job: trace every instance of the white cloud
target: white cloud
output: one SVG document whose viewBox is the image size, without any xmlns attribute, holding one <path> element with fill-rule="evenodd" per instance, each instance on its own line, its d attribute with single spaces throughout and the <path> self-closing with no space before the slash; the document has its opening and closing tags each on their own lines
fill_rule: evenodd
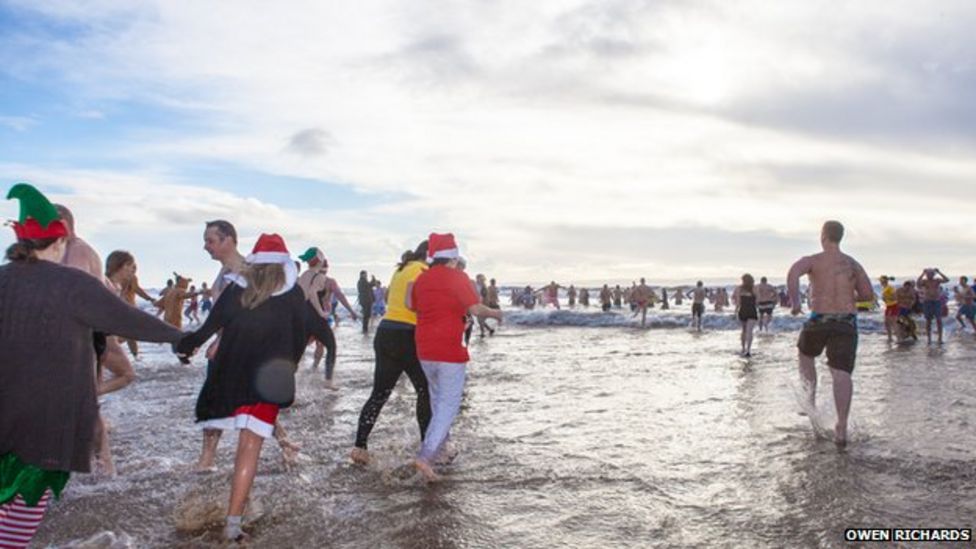
<svg viewBox="0 0 976 549">
<path fill-rule="evenodd" d="M 611 229 L 693 227 L 811 239 L 825 217 L 841 218 L 868 243 L 893 250 L 878 261 L 896 262 L 895 241 L 909 226 L 924 225 L 933 239 L 963 240 L 960 231 L 976 203 L 964 190 L 976 173 L 967 121 L 976 119 L 969 97 L 974 70 L 968 33 L 975 11 L 969 2 L 947 2 L 934 11 L 914 2 L 837 5 L 813 2 L 650 2 L 610 0 L 597 2 L 442 2 L 290 3 L 287 9 L 258 2 L 222 7 L 191 2 L 31 2 L 28 9 L 85 24 L 92 30 L 76 41 L 36 45 L 36 54 L 14 63 L 19 74 L 54 67 L 89 100 L 135 99 L 165 105 L 206 121 L 210 130 L 132 140 L 112 152 L 154 165 L 203 159 L 228 161 L 270 173 L 341 182 L 363 190 L 408 191 L 417 201 L 382 207 L 383 216 L 419 219 L 464 235 L 473 255 L 501 271 L 528 277 L 551 270 L 523 263 L 547 246 L 582 257 L 573 269 L 608 270 L 607 265 L 588 264 L 598 250 L 575 250 L 572 238 L 559 239 L 551 228 L 566 225 Z M 153 206 L 153 217 L 178 224 L 222 211 L 224 201 L 264 223 L 287 222 L 285 213 L 229 195 L 197 189 L 170 206 Z M 350 241 L 373 241 L 373 228 L 353 221 L 335 230 Z M 668 264 L 666 250 L 653 266 L 663 273 L 684 273 L 686 267 Z M 715 264 L 735 265 L 741 252 L 730 249 L 728 257 L 702 258 Z M 119 197 L 114 212 L 136 206 Z M 931 145 L 956 138 L 954 149 Z M 384 234 L 381 238 L 400 243 L 404 235 Z M 123 195 L 137 192 L 130 186 L 118 186 Z"/>
</svg>

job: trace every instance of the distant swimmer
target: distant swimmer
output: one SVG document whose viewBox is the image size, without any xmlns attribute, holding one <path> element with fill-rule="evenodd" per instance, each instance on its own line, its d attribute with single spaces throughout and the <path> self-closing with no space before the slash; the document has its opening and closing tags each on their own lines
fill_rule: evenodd
<svg viewBox="0 0 976 549">
<path fill-rule="evenodd" d="M 187 296 L 190 301 L 184 313 L 184 315 L 188 321 L 193 321 L 199 324 L 200 320 L 198 315 L 199 307 L 199 293 L 194 285 L 190 285 Z"/>
<path fill-rule="evenodd" d="M 667 310 L 670 308 L 668 296 L 667 289 L 662 287 L 661 294 L 662 310 Z"/>
<path fill-rule="evenodd" d="M 486 305 L 493 309 L 500 309 L 499 290 L 496 284 L 496 280 L 493 278 L 489 280 L 489 285 L 487 291 Z"/>
<path fill-rule="evenodd" d="M 604 285 L 600 292 L 599 296 L 601 307 L 603 312 L 608 312 L 610 311 L 613 298 L 613 294 L 606 283 Z"/>
<path fill-rule="evenodd" d="M 778 297 L 776 288 L 768 283 L 766 277 L 761 277 L 760 282 L 756 287 L 757 308 L 759 315 L 759 324 L 758 322 L 759 331 L 768 331 L 772 320 L 773 313 L 777 305 Z"/>
<path fill-rule="evenodd" d="M 616 285 L 613 291 L 613 306 L 618 309 L 622 308 L 623 292 L 619 285 Z"/>
<path fill-rule="evenodd" d="M 636 305 L 636 315 L 638 312 L 641 316 L 641 326 L 646 327 L 646 318 L 648 305 L 650 301 L 650 295 L 653 291 L 646 285 L 645 278 L 640 278 L 640 284 L 633 289 L 631 298 L 633 303 Z"/>
<path fill-rule="evenodd" d="M 934 318 L 937 325 L 938 344 L 943 344 L 943 334 L 942 313 L 943 305 L 941 284 L 950 281 L 938 268 L 929 268 L 923 270 L 916 282 L 918 288 L 922 293 L 923 312 L 926 323 L 927 343 L 932 344 L 931 323 Z"/>
<path fill-rule="evenodd" d="M 674 290 L 674 303 L 677 307 L 683 305 L 684 293 L 684 286 L 680 286 Z"/>
<path fill-rule="evenodd" d="M 855 365 L 858 337 L 856 302 L 874 299 L 874 292 L 869 278 L 863 267 L 853 258 L 839 251 L 844 232 L 843 225 L 836 221 L 826 221 L 821 232 L 822 252 L 799 259 L 789 270 L 787 281 L 794 316 L 801 313 L 799 277 L 806 275 L 810 283 L 810 317 L 803 325 L 798 341 L 800 375 L 807 391 L 810 406 L 815 407 L 816 382 L 815 358 L 825 350 L 833 382 L 833 390 L 837 416 L 833 440 L 839 445 L 846 445 L 848 420 L 853 390 L 851 375 Z"/>
<path fill-rule="evenodd" d="M 370 282 L 367 276 L 367 271 L 362 270 L 357 281 L 357 300 L 360 306 L 360 310 L 362 321 L 362 332 L 364 335 L 368 334 L 370 319 L 372 314 L 372 310 L 374 298 L 373 286 Z"/>
<path fill-rule="evenodd" d="M 519 304 L 523 306 L 524 308 L 530 310 L 535 308 L 536 302 L 536 296 L 531 286 L 526 286 L 522 292 L 518 299 Z"/>
<path fill-rule="evenodd" d="M 757 292 L 753 276 L 747 273 L 741 277 L 741 285 L 736 287 L 733 293 L 732 300 L 736 307 L 736 315 L 741 325 L 740 341 L 741 345 L 741 357 L 751 357 L 751 350 L 754 329 L 759 317 L 757 306 Z"/>
<path fill-rule="evenodd" d="M 913 319 L 913 315 L 917 305 L 918 299 L 918 295 L 913 283 L 911 280 L 904 282 L 903 286 L 898 289 L 895 293 L 895 297 L 898 309 L 898 314 L 896 322 L 896 337 L 899 343 L 903 342 L 910 338 L 914 341 L 918 340 L 917 331 L 917 325 Z"/>
<path fill-rule="evenodd" d="M 976 331 L 976 323 L 973 318 L 976 318 L 976 305 L 974 305 L 974 299 L 976 299 L 976 293 L 970 285 L 966 276 L 961 276 L 959 280 L 959 284 L 955 289 L 955 297 L 958 307 L 956 318 L 963 330 L 965 329 L 965 325 L 964 318 L 968 320 L 975 333 Z"/>
<path fill-rule="evenodd" d="M 893 340 L 893 335 L 897 322 L 899 309 L 895 288 L 889 284 L 890 278 L 887 276 L 881 276 L 879 280 L 881 291 L 881 297 L 885 306 L 884 315 L 884 319 L 887 339 L 890 344 Z"/>
<path fill-rule="evenodd" d="M 208 286 L 206 282 L 202 282 L 200 291 L 201 295 L 201 311 L 204 315 L 209 314 L 210 310 L 212 309 L 213 303 L 212 293 Z"/>
<path fill-rule="evenodd" d="M 581 288 L 579 291 L 579 302 L 582 307 L 589 308 L 589 290 L 586 288 Z"/>
<path fill-rule="evenodd" d="M 693 301 L 692 306 L 692 323 L 697 331 L 702 331 L 702 321 L 705 308 L 705 301 L 707 297 L 707 291 L 702 282 L 698 280 L 695 288 L 688 292 L 687 297 Z"/>
<path fill-rule="evenodd" d="M 577 295 L 577 291 L 574 285 L 571 284 L 567 291 L 568 305 L 570 308 L 574 308 L 576 304 Z"/>
</svg>

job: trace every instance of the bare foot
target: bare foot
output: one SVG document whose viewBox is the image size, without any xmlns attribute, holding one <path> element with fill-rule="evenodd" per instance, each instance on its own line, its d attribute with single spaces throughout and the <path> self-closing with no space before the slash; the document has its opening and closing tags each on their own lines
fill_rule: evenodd
<svg viewBox="0 0 976 549">
<path fill-rule="evenodd" d="M 205 454 L 200 456 L 200 458 L 193 468 L 193 471 L 197 473 L 209 473 L 216 472 L 217 468 L 215 465 L 215 455 L 207 455 Z"/>
<path fill-rule="evenodd" d="M 335 382 L 335 381 L 331 379 L 327 379 L 325 385 L 328 389 L 335 391 L 339 389 L 339 387 Z"/>
<path fill-rule="evenodd" d="M 291 468 L 297 464 L 299 454 L 301 449 L 300 445 L 294 443 L 284 438 L 278 440 L 279 446 L 282 452 L 282 458 L 286 468 Z"/>
<path fill-rule="evenodd" d="M 354 447 L 350 453 L 350 459 L 355 463 L 361 465 L 366 465 L 370 462 L 370 457 L 368 452 L 365 448 Z"/>
<path fill-rule="evenodd" d="M 433 469 L 429 463 L 419 458 L 414 461 L 414 466 L 427 482 L 436 482 L 440 480 L 440 478 Z"/>
</svg>

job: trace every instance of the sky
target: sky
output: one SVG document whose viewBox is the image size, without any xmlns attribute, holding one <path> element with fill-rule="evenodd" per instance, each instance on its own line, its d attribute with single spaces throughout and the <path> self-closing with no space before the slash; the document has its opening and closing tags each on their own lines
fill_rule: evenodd
<svg viewBox="0 0 976 549">
<path fill-rule="evenodd" d="M 135 254 L 144 286 L 158 287 L 174 270 L 209 282 L 219 268 L 202 249 L 203 222 L 223 217 L 237 226 L 245 254 L 261 232 L 279 232 L 295 256 L 312 244 L 324 249 L 338 282 L 349 287 L 363 268 L 386 281 L 401 253 L 433 232 L 454 232 L 471 269 L 507 283 L 628 281 L 644 276 L 651 282 L 731 281 L 746 272 L 780 281 L 794 259 L 819 250 L 819 228 L 826 219 L 840 219 L 848 229 L 843 245 L 872 274 L 911 275 L 935 265 L 951 276 L 976 274 L 968 225 L 976 208 L 976 41 L 976 3 L 967 0 L 834 2 L 818 1 L 485 1 L 232 2 L 76 0 L 0 0 L 0 188 L 27 181 L 74 210 L 78 232 L 104 255 L 117 248 Z M 0 200 L 0 219 L 16 218 L 17 203 Z M 14 238 L 8 230 L 0 236 L 4 248 Z"/>
</svg>

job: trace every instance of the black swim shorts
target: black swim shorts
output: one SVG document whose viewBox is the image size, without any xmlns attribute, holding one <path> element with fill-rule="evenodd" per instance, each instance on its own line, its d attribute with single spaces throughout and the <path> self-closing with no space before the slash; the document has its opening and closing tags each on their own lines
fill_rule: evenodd
<svg viewBox="0 0 976 549">
<path fill-rule="evenodd" d="M 100 332 L 93 332 L 93 346 L 96 357 L 96 363 L 100 362 L 107 348 L 107 334 Z"/>
<path fill-rule="evenodd" d="M 758 310 L 760 314 L 772 314 L 776 306 L 776 302 L 760 302 L 758 305 Z"/>
<path fill-rule="evenodd" d="M 803 355 L 817 357 L 826 349 L 826 354 L 829 367 L 851 373 L 854 369 L 858 339 L 858 334 L 855 321 L 811 319 L 805 322 L 799 336 L 797 347 Z"/>
<path fill-rule="evenodd" d="M 692 303 L 692 312 L 693 316 L 701 317 L 704 313 L 705 309 L 704 303 Z"/>
</svg>

